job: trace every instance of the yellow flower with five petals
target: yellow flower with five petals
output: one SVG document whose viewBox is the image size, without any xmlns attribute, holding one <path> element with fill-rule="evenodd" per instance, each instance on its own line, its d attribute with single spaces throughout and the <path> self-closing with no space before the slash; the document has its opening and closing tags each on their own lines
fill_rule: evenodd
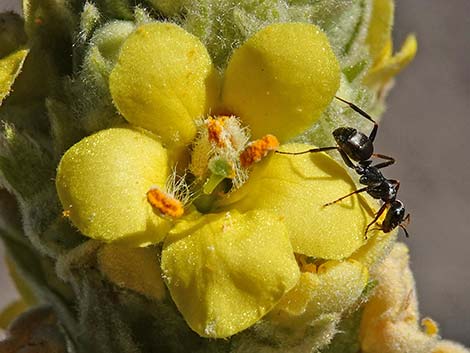
<svg viewBox="0 0 470 353">
<path fill-rule="evenodd" d="M 228 337 L 250 326 L 275 308 L 289 315 L 298 315 L 299 309 L 291 309 L 300 286 L 317 289 L 300 293 L 303 308 L 311 307 L 317 291 L 337 290 L 338 284 L 355 282 L 351 302 L 357 299 L 367 282 L 367 268 L 359 261 L 342 261 L 364 245 L 363 232 L 370 217 L 369 209 L 363 198 L 354 196 L 341 205 L 324 208 L 325 203 L 352 191 L 355 187 L 346 171 L 325 154 L 297 156 L 272 155 L 253 167 L 249 179 L 236 191 L 220 197 L 209 210 L 186 209 L 182 218 L 174 219 L 150 202 L 149 192 L 157 198 L 178 198 L 164 187 L 176 163 L 185 163 L 190 153 L 188 147 L 197 135 L 197 119 L 220 114 L 235 116 L 250 129 L 255 139 L 271 133 L 284 143 L 313 124 L 331 101 L 339 85 L 339 66 L 325 35 L 314 25 L 299 23 L 281 23 L 265 27 L 234 51 L 222 79 L 212 65 L 209 55 L 199 40 L 176 25 L 168 23 L 148 23 L 139 27 L 125 40 L 109 80 L 111 94 L 116 108 L 129 124 L 101 131 L 82 140 L 68 150 L 59 164 L 56 183 L 58 193 L 66 214 L 80 231 L 91 238 L 131 248 L 162 243 L 161 266 L 165 283 L 173 300 L 190 327 L 203 337 Z M 299 257 L 321 259 L 325 263 L 318 273 L 298 263 Z M 283 149 L 294 151 L 312 147 L 308 145 L 284 145 Z M 133 279 L 131 287 L 142 289 Z M 320 310 L 308 309 L 312 316 Z M 106 266 L 102 266 L 102 271 L 113 272 Z M 344 310 L 333 306 L 332 311 Z M 99 261 L 106 262 L 104 254 Z"/>
</svg>

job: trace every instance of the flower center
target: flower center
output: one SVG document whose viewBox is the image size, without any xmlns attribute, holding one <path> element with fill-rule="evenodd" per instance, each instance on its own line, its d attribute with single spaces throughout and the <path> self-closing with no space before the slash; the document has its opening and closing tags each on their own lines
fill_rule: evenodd
<svg viewBox="0 0 470 353">
<path fill-rule="evenodd" d="M 225 194 L 242 186 L 248 178 L 250 168 L 265 157 L 271 151 L 276 149 L 280 144 L 274 135 L 267 135 L 257 140 L 250 141 L 249 131 L 247 127 L 243 127 L 239 118 L 232 115 L 218 115 L 209 117 L 198 122 L 198 132 L 192 146 L 191 161 L 189 168 L 189 177 L 178 177 L 175 172 L 170 177 L 165 188 L 152 187 L 147 193 L 147 199 L 150 204 L 163 215 L 175 218 L 181 217 L 184 212 L 184 207 L 190 202 L 195 201 L 196 208 L 200 210 L 210 210 L 212 202 L 221 194 Z M 191 180 L 190 186 L 187 183 L 187 179 Z"/>
<path fill-rule="evenodd" d="M 193 175 L 204 183 L 203 192 L 206 194 L 212 194 L 219 185 L 225 180 L 229 180 L 231 184 L 229 190 L 234 190 L 240 187 L 248 179 L 248 169 L 255 163 L 259 161 L 268 154 L 269 151 L 276 149 L 279 144 L 277 138 L 272 135 L 267 135 L 260 139 L 250 142 L 250 138 L 248 128 L 242 126 L 239 118 L 235 116 L 223 115 L 209 117 L 199 123 L 197 136 L 193 146 L 190 170 Z"/>
</svg>

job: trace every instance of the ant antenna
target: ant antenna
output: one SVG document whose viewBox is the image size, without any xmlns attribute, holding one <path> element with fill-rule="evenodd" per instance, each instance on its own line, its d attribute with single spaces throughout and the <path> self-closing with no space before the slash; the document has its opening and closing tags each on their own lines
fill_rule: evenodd
<svg viewBox="0 0 470 353">
<path fill-rule="evenodd" d="M 369 138 L 372 141 L 374 141 L 377 133 L 378 127 L 378 125 L 374 119 L 368 114 L 360 108 L 354 104 L 340 97 L 336 96 L 333 96 L 337 99 L 346 104 L 352 109 L 359 114 L 370 121 L 374 124 L 374 127 L 371 132 Z"/>
<path fill-rule="evenodd" d="M 410 214 L 407 214 L 403 221 L 399 226 L 405 232 L 405 236 L 408 238 L 409 238 L 409 234 L 406 228 L 409 225 L 410 221 Z"/>
<path fill-rule="evenodd" d="M 354 104 L 340 97 L 336 96 L 335 97 L 335 98 L 346 104 L 352 109 L 370 121 L 375 124 L 376 124 L 375 120 L 368 114 L 360 108 Z"/>
<path fill-rule="evenodd" d="M 400 224 L 399 227 L 404 231 L 406 238 L 409 238 L 409 234 L 407 230 L 406 231 L 406 227 Z"/>
</svg>

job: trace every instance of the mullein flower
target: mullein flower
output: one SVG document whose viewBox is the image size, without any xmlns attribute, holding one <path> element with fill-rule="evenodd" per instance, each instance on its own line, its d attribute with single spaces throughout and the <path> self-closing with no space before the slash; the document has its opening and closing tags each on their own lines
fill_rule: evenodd
<svg viewBox="0 0 470 353">
<path fill-rule="evenodd" d="M 330 102 L 339 84 L 339 67 L 324 34 L 313 25 L 296 23 L 271 25 L 260 31 L 234 52 L 221 83 L 202 44 L 194 37 L 175 25 L 163 23 L 149 23 L 138 27 L 124 42 L 109 80 L 110 90 L 115 106 L 130 124 L 101 131 L 82 140 L 66 152 L 59 165 L 56 183 L 60 199 L 68 217 L 86 236 L 118 245 L 145 246 L 163 242 L 161 265 L 165 282 L 173 300 L 191 328 L 203 337 L 228 337 L 252 325 L 278 305 L 279 311 L 292 313 L 290 305 L 308 306 L 308 322 L 325 312 L 342 312 L 358 299 L 367 282 L 367 268 L 358 261 L 341 262 L 364 244 L 363 230 L 371 216 L 362 198 L 353 197 L 346 207 L 339 205 L 323 209 L 322 205 L 353 190 L 354 186 L 346 171 L 326 155 L 298 156 L 272 155 L 255 165 L 272 150 L 310 125 Z M 202 215 L 194 206 L 188 207 L 165 189 L 171 166 L 185 160 L 186 146 L 195 140 L 190 169 L 204 184 L 203 191 L 210 195 L 222 178 L 234 180 L 234 192 L 216 198 L 211 209 Z M 141 288 L 132 280 L 119 277 L 123 272 L 113 272 L 113 249 L 108 247 L 99 256 L 100 268 L 109 279 L 139 292 L 157 290 Z M 326 263 L 302 276 L 293 254 L 324 259 Z M 345 291 L 336 298 L 344 305 L 331 305 L 327 309 L 313 308 L 318 298 L 326 298 L 340 289 Z M 308 145 L 285 145 L 283 149 L 298 150 L 312 147 Z M 304 297 L 295 305 L 296 291 L 304 291 Z M 212 186 L 208 185 L 215 174 L 222 177 Z M 217 165 L 227 165 L 226 172 L 217 172 Z M 247 127 L 256 140 L 249 143 Z M 155 264 L 147 270 L 156 273 L 157 255 Z M 207 115 L 207 119 L 200 124 L 196 120 Z"/>
</svg>

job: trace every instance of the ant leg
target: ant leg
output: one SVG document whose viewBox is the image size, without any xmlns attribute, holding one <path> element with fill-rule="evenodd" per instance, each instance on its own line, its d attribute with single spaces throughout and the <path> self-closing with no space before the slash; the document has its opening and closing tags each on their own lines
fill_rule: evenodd
<svg viewBox="0 0 470 353">
<path fill-rule="evenodd" d="M 404 226 L 408 226 L 411 220 L 411 217 L 409 213 L 408 213 L 403 220 L 402 225 L 404 224 Z"/>
<path fill-rule="evenodd" d="M 337 150 L 340 154 L 344 162 L 348 167 L 357 171 L 357 167 L 351 160 L 343 150 L 342 150 L 337 146 L 334 146 L 330 147 L 326 147 L 316 148 L 304 151 L 298 152 L 289 152 L 276 150 L 275 153 L 281 154 L 292 155 L 298 155 L 310 153 L 323 152 L 333 150 Z"/>
<path fill-rule="evenodd" d="M 385 162 L 379 163 L 373 166 L 374 167 L 378 169 L 380 169 L 391 165 L 395 163 L 397 161 L 392 157 L 391 157 L 384 155 L 375 153 L 371 156 L 378 158 L 384 159 L 387 161 Z"/>
<path fill-rule="evenodd" d="M 384 212 L 386 209 L 388 205 L 388 203 L 384 203 L 376 214 L 373 220 L 367 226 L 364 235 L 365 235 L 365 239 L 367 239 L 367 234 L 368 232 L 370 227 L 377 222 L 377 221 Z"/>
<path fill-rule="evenodd" d="M 316 148 L 304 151 L 298 152 L 289 152 L 276 150 L 275 153 L 281 154 L 294 155 L 299 155 L 309 153 L 323 152 L 332 150 L 336 150 L 340 149 L 336 146 L 332 147 L 328 147 Z"/>
<path fill-rule="evenodd" d="M 362 188 L 348 194 L 338 199 L 328 203 L 323 206 L 326 207 L 334 204 L 343 200 L 344 199 L 349 197 L 355 194 L 358 194 L 366 191 L 369 190 L 369 186 Z"/>
<path fill-rule="evenodd" d="M 377 133 L 378 127 L 378 125 L 372 117 L 364 111 L 354 104 L 341 98 L 337 96 L 334 97 L 346 104 L 352 109 L 373 123 L 374 123 L 374 127 L 371 132 L 369 136 L 369 140 L 372 142 L 374 141 Z"/>
<path fill-rule="evenodd" d="M 374 121 L 374 126 L 369 136 L 369 140 L 372 142 L 374 142 L 377 132 L 378 128 L 378 124 L 375 122 Z"/>
<path fill-rule="evenodd" d="M 338 152 L 339 152 L 344 162 L 348 167 L 357 171 L 357 168 L 359 168 L 355 165 L 344 151 L 338 148 Z"/>
<path fill-rule="evenodd" d="M 397 193 L 400 187 L 400 182 L 399 180 L 389 179 L 388 181 L 394 185 L 395 185 L 395 193 Z"/>
</svg>

